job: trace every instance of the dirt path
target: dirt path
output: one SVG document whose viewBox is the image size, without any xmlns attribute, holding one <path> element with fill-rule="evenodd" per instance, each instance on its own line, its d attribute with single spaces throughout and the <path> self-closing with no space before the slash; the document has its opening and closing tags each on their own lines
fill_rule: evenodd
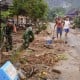
<svg viewBox="0 0 80 80">
<path fill-rule="evenodd" d="M 54 67 L 57 69 L 61 71 L 62 73 L 62 75 L 61 75 L 59 80 L 80 80 L 80 39 L 78 34 L 77 36 L 77 32 L 79 35 L 79 32 L 74 30 L 71 30 L 71 31 L 68 37 L 68 46 L 69 46 L 67 50 L 66 48 L 66 54 L 68 58 L 69 59 L 61 61 Z M 75 35 L 75 33 L 76 33 L 76 34 Z"/>
</svg>

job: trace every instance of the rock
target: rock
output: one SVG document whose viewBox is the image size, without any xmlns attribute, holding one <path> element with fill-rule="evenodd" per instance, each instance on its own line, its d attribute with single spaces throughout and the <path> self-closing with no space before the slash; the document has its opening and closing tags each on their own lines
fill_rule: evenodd
<svg viewBox="0 0 80 80">
<path fill-rule="evenodd" d="M 75 48 L 75 46 L 73 45 L 70 47 Z"/>
<path fill-rule="evenodd" d="M 19 68 L 21 64 L 19 63 L 15 63 L 14 66 L 18 69 Z"/>
<path fill-rule="evenodd" d="M 45 47 L 49 49 L 53 49 L 53 46 L 51 45 L 44 45 Z"/>
<path fill-rule="evenodd" d="M 60 71 L 56 69 L 52 69 L 52 73 L 53 72 L 60 74 L 61 74 L 61 71 Z"/>
<path fill-rule="evenodd" d="M 25 73 L 24 75 L 23 70 L 19 69 L 18 72 L 20 79 L 21 80 L 25 80 L 26 78 Z"/>
<path fill-rule="evenodd" d="M 69 42 L 65 41 L 65 45 L 66 44 Z"/>
</svg>

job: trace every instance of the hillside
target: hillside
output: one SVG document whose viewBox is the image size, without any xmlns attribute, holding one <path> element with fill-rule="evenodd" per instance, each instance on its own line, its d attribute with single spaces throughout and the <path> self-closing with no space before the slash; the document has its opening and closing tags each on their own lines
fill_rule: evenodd
<svg viewBox="0 0 80 80">
<path fill-rule="evenodd" d="M 80 0 L 45 0 L 49 5 L 50 8 L 57 7 L 62 7 L 67 9 L 74 8 L 80 8 L 80 3 L 79 5 L 80 1 Z"/>
</svg>

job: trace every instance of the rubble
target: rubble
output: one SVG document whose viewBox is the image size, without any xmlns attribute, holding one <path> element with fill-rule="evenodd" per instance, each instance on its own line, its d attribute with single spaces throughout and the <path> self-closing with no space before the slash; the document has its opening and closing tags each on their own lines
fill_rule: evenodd
<svg viewBox="0 0 80 80">
<path fill-rule="evenodd" d="M 31 64 L 42 64 L 49 65 L 47 66 L 53 65 L 57 62 L 59 61 L 57 57 L 58 56 L 51 53 L 48 54 L 41 55 L 39 56 L 31 55 L 27 57 L 25 58 L 27 58 L 27 62 Z"/>
<path fill-rule="evenodd" d="M 61 74 L 61 71 L 54 69 L 52 69 L 52 73 L 53 72 L 60 74 Z"/>
<path fill-rule="evenodd" d="M 15 66 L 18 70 L 19 75 L 20 79 L 21 80 L 58 80 L 59 77 L 61 73 L 61 71 L 53 69 L 54 65 L 59 61 L 61 61 L 59 60 L 65 57 L 61 55 L 58 54 L 63 54 L 61 53 L 65 52 L 65 47 L 63 46 L 67 45 L 63 43 L 65 42 L 61 40 L 61 41 L 56 40 L 53 42 L 55 43 L 50 46 L 51 48 L 48 47 L 48 48 L 44 46 L 45 42 L 44 40 L 44 36 L 46 36 L 45 32 L 41 32 L 43 33 L 38 34 L 38 36 L 36 36 L 35 40 L 30 44 L 29 48 L 23 51 L 19 51 L 21 52 L 19 54 L 15 54 L 11 53 L 15 56 L 14 58 L 15 62 L 14 60 L 13 62 Z M 13 56 L 3 56 L 3 60 L 4 58 L 3 62 L 9 59 L 10 60 L 12 61 L 13 57 L 12 59 Z M 19 42 L 18 39 L 17 42 Z M 21 40 L 20 43 L 21 45 Z"/>
<path fill-rule="evenodd" d="M 59 70 L 56 70 L 52 71 L 52 67 L 47 66 L 43 64 L 42 65 L 38 64 L 37 65 L 33 65 L 29 64 L 31 65 L 27 65 L 22 68 L 26 73 L 26 79 L 29 80 L 57 80 L 55 79 L 59 80 L 58 79 L 61 73 Z"/>
<path fill-rule="evenodd" d="M 54 40 L 54 43 L 64 43 L 64 41 L 62 40 Z"/>
<path fill-rule="evenodd" d="M 19 69 L 18 72 L 18 73 L 20 80 L 26 80 L 26 77 L 24 72 L 23 74 L 23 70 Z"/>
</svg>

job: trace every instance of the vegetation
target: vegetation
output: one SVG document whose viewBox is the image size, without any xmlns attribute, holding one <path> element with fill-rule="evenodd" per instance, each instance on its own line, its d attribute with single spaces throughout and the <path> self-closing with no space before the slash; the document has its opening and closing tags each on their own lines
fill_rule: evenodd
<svg viewBox="0 0 80 80">
<path fill-rule="evenodd" d="M 74 27 L 76 27 L 80 28 L 80 17 L 79 16 L 74 19 L 74 25 L 75 23 Z"/>
<path fill-rule="evenodd" d="M 48 14 L 48 18 L 50 21 L 54 21 L 52 20 L 57 16 L 64 16 L 65 12 L 65 9 L 60 7 L 56 8 L 54 8 L 49 10 Z"/>
<path fill-rule="evenodd" d="M 9 16 L 11 15 L 9 14 L 11 14 L 9 10 L 5 11 L 2 11 L 1 14 L 2 18 L 4 19 Z"/>
<path fill-rule="evenodd" d="M 56 14 L 54 10 L 55 9 L 51 9 L 50 11 L 49 9 L 48 15 L 48 19 L 49 21 L 53 21 L 53 20 L 56 16 Z"/>
<path fill-rule="evenodd" d="M 6 18 L 12 15 L 11 11 L 9 6 L 5 5 L 7 6 L 3 5 L 5 7 L 2 7 L 1 12 L 1 20 L 0 33 L 0 48 L 3 44 L 4 42 L 4 38 L 5 32 L 4 34 L 5 26 Z"/>
<path fill-rule="evenodd" d="M 16 15 L 17 17 L 17 25 L 18 23 L 18 17 L 19 15 L 23 15 L 27 17 L 28 15 L 30 18 L 31 19 L 37 23 L 37 19 L 41 20 L 44 19 L 47 13 L 47 7 L 48 9 L 46 2 L 45 4 L 44 0 L 13 0 L 13 5 L 14 6 L 8 7 L 8 9 L 1 12 L 2 18 L 6 19 L 9 15 L 10 17 Z M 0 33 L 0 42 L 4 41 L 2 40 L 3 34 L 3 28 L 1 28 Z M 3 26 L 2 25 L 2 27 L 3 27 Z"/>
<path fill-rule="evenodd" d="M 1 48 L 4 40 L 4 37 L 5 33 L 4 32 L 5 28 L 5 24 L 3 22 L 1 25 L 2 27 L 0 29 L 0 46 Z"/>
<path fill-rule="evenodd" d="M 14 0 L 13 3 L 13 11 L 12 12 L 16 15 L 22 15 L 29 16 L 29 17 L 34 19 L 39 18 L 39 19 L 44 17 L 46 13 L 47 9 L 47 4 L 43 1 L 45 0 Z"/>
</svg>

